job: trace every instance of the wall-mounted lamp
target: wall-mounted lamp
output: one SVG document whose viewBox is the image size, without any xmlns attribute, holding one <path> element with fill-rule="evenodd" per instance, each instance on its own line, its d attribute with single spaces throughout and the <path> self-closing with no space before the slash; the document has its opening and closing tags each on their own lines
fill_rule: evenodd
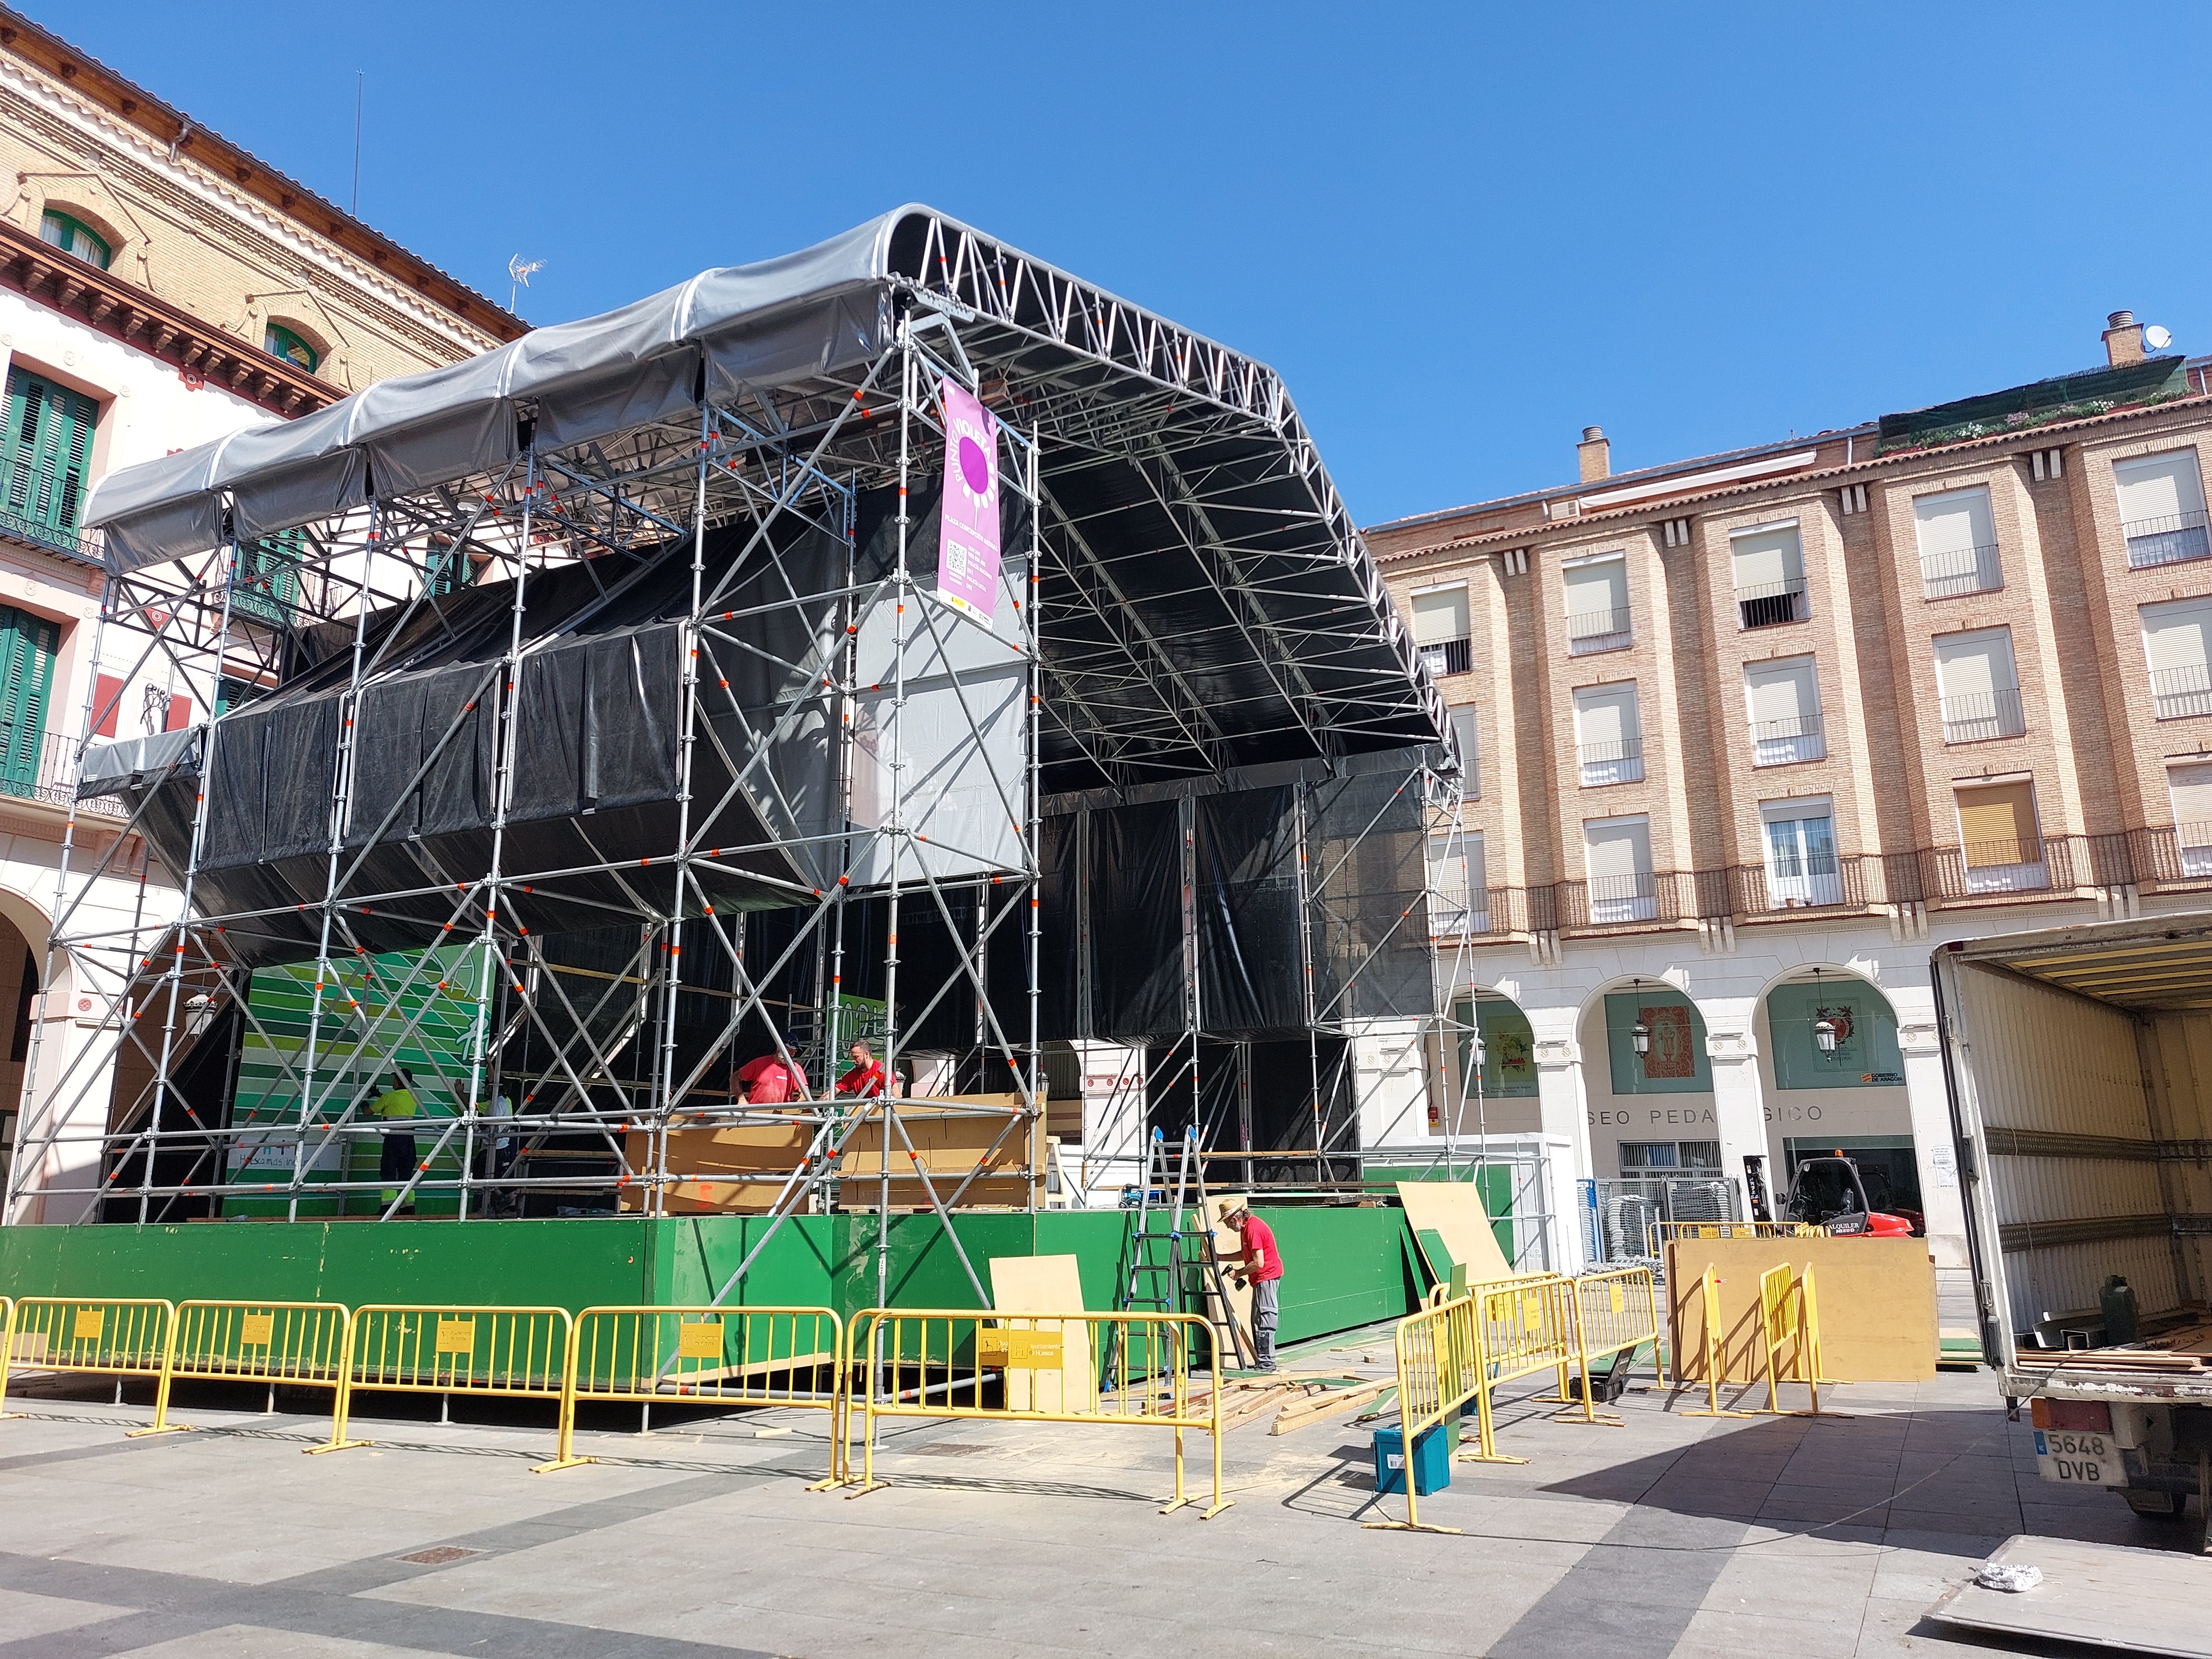
<svg viewBox="0 0 2212 1659">
<path fill-rule="evenodd" d="M 1813 1030 L 1817 1046 L 1824 1054 L 1834 1054 L 1838 1045 L 1838 1030 L 1834 1022 L 1823 1018 L 1815 1023 Z"/>
<path fill-rule="evenodd" d="M 1640 1020 L 1632 1027 L 1631 1036 L 1634 1052 L 1640 1059 L 1650 1054 L 1651 1033 L 1649 1027 Z"/>
</svg>

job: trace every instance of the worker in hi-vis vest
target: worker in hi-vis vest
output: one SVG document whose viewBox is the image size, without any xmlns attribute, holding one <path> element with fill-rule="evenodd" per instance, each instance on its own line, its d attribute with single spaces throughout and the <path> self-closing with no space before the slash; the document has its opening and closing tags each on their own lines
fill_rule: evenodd
<svg viewBox="0 0 2212 1659">
<path fill-rule="evenodd" d="M 380 1079 L 385 1087 L 368 1107 L 368 1115 L 384 1123 L 379 1177 L 385 1183 L 380 1196 L 382 1208 L 388 1209 L 398 1200 L 402 1188 L 414 1177 L 417 1144 L 411 1127 L 401 1131 L 392 1126 L 404 1121 L 410 1124 L 420 1110 L 410 1072 L 402 1065 Z M 402 1215 L 413 1216 L 415 1206 L 410 1203 L 398 1212 Z"/>
</svg>

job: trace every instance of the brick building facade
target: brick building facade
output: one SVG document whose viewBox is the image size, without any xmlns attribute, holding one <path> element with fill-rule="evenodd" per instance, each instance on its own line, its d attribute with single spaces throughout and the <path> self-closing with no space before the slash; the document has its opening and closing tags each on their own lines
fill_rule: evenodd
<svg viewBox="0 0 2212 1659">
<path fill-rule="evenodd" d="M 1850 1150 L 1895 1206 L 1921 1211 L 1950 1290 L 1966 1258 L 1928 957 L 1942 940 L 2212 902 L 2212 555 L 2202 480 L 2212 419 L 2203 363 L 2144 353 L 2142 328 L 2125 313 L 2111 319 L 2099 368 L 1834 432 L 1614 476 L 1601 431 L 1584 432 L 1576 484 L 1374 527 L 1367 534 L 1450 702 L 1467 767 L 1466 843 L 1438 842 L 1443 932 L 1465 942 L 1462 987 L 1484 1035 L 1480 1077 L 1437 1054 L 1429 1131 L 1543 1139 L 1597 1247 L 1661 1204 L 1786 1189 L 1791 1158 L 1814 1151 Z"/>
</svg>

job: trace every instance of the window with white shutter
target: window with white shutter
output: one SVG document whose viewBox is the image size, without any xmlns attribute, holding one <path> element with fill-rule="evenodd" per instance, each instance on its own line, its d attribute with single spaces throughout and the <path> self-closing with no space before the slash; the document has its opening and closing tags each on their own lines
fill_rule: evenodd
<svg viewBox="0 0 2212 1659">
<path fill-rule="evenodd" d="M 2193 447 L 2115 463 L 2113 468 L 2119 515 L 2130 567 L 2140 568 L 2212 557 L 2212 538 L 2208 538 L 2205 503 L 2197 452 Z"/>
<path fill-rule="evenodd" d="M 1468 590 L 1463 586 L 1412 595 L 1413 633 L 1422 659 L 1432 676 L 1439 677 L 1471 672 L 1471 654 Z"/>
<path fill-rule="evenodd" d="M 1731 535 L 1729 542 L 1741 627 L 1747 629 L 1804 620 L 1808 615 L 1801 540 L 1795 522 L 1759 527 Z"/>
<path fill-rule="evenodd" d="M 2166 771 L 2182 871 L 2193 877 L 2212 876 L 2212 763 L 2192 763 L 2170 765 Z"/>
<path fill-rule="evenodd" d="M 1431 904 L 1432 932 L 1439 937 L 1487 933 L 1490 930 L 1486 877 L 1481 835 L 1474 832 L 1432 836 L 1429 847 L 1431 873 Z"/>
<path fill-rule="evenodd" d="M 1808 656 L 1749 664 L 1744 668 L 1753 765 L 1773 766 L 1824 758 L 1825 739 L 1814 659 Z"/>
<path fill-rule="evenodd" d="M 1640 781 L 1645 775 L 1636 685 L 1630 682 L 1579 689 L 1574 692 L 1574 713 L 1580 782 L 1585 787 L 1599 787 Z"/>
<path fill-rule="evenodd" d="M 1475 799 L 1480 796 L 1480 751 L 1478 713 L 1473 705 L 1458 705 L 1450 709 L 1451 726 L 1462 764 L 1461 791 L 1462 799 Z"/>
<path fill-rule="evenodd" d="M 1996 589 L 2003 585 L 1988 489 L 1978 487 L 1914 498 L 1913 505 L 1925 596 L 1933 599 Z"/>
<path fill-rule="evenodd" d="M 1614 553 L 1566 565 L 1561 573 L 1565 591 L 1567 632 L 1571 654 L 1579 655 L 1627 648 L 1633 640 L 1627 590 L 1626 556 Z"/>
<path fill-rule="evenodd" d="M 1934 641 L 1944 739 L 1947 744 L 1964 744 L 2022 735 L 2024 718 L 2008 627 L 1936 636 Z"/>
<path fill-rule="evenodd" d="M 1656 885 L 1652 866 L 1648 816 L 1638 816 L 1587 821 L 1584 825 L 1589 917 L 1593 924 L 1606 925 L 1654 919 L 1656 914 Z"/>
<path fill-rule="evenodd" d="M 2165 720 L 2212 714 L 2212 599 L 2200 599 L 2143 605 L 2139 611 L 2156 718 Z"/>
</svg>

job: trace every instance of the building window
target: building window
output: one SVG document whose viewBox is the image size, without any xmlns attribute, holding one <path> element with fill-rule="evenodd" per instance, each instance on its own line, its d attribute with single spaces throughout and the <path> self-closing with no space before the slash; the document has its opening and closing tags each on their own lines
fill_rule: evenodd
<svg viewBox="0 0 2212 1659">
<path fill-rule="evenodd" d="M 1477 709 L 1470 705 L 1461 705 L 1450 708 L 1451 726 L 1462 765 L 1460 792 L 1462 799 L 1478 799 L 1480 794 L 1480 758 Z"/>
<path fill-rule="evenodd" d="M 1925 598 L 1936 599 L 1997 589 L 2003 585 L 1988 490 L 1979 487 L 1916 498 L 1913 502 Z"/>
<path fill-rule="evenodd" d="M 2035 482 L 2056 481 L 2063 477 L 2063 449 L 2059 447 L 2033 451 L 2031 457 L 2032 475 Z"/>
<path fill-rule="evenodd" d="M 303 338 L 292 330 L 276 323 L 270 323 L 264 331 L 264 349 L 269 355 L 287 361 L 307 374 L 314 374 L 319 362 L 319 354 Z"/>
<path fill-rule="evenodd" d="M 1766 767 L 1816 760 L 1825 757 L 1825 739 L 1814 659 L 1807 657 L 1749 664 L 1744 668 L 1753 766 Z"/>
<path fill-rule="evenodd" d="M 1568 565 L 1562 571 L 1566 601 L 1569 653 L 1579 655 L 1628 648 L 1633 640 L 1628 602 L 1625 555 L 1613 553 Z"/>
<path fill-rule="evenodd" d="M 1574 693 L 1574 713 L 1580 783 L 1584 787 L 1601 787 L 1641 781 L 1645 776 L 1636 686 L 1631 682 L 1578 689 Z"/>
<path fill-rule="evenodd" d="M 1799 532 L 1795 522 L 1783 526 L 1764 526 L 1730 536 L 1735 597 L 1741 629 L 1750 629 L 1805 620 L 1809 614 Z"/>
<path fill-rule="evenodd" d="M 1486 934 L 1490 930 L 1486 864 L 1481 835 L 1461 833 L 1433 836 L 1430 842 L 1431 933 L 1439 938 Z"/>
<path fill-rule="evenodd" d="M 1842 514 L 1846 516 L 1866 514 L 1869 507 L 1868 495 L 1865 484 L 1862 483 L 1842 486 L 1839 491 L 1839 504 Z"/>
<path fill-rule="evenodd" d="M 0 606 L 0 793 L 28 799 L 38 793 L 59 629 L 57 623 L 9 607 Z"/>
<path fill-rule="evenodd" d="M 38 540 L 65 539 L 73 546 L 98 413 L 93 400 L 18 367 L 9 370 L 7 425 L 4 443 L 0 445 L 0 473 L 4 473 L 4 488 L 0 488 L 8 527 Z"/>
<path fill-rule="evenodd" d="M 295 528 L 239 544 L 231 605 L 234 615 L 289 626 L 298 596 L 298 568 L 304 551 L 305 531 Z"/>
<path fill-rule="evenodd" d="M 1722 1166 L 1719 1141 L 1692 1141 L 1686 1142 L 1619 1142 L 1620 1165 L 1623 1179 L 1632 1179 L 1648 1175 L 1704 1176 L 1717 1174 Z"/>
<path fill-rule="evenodd" d="M 1842 884 L 1830 805 L 1826 798 L 1789 800 L 1763 804 L 1761 810 L 1765 841 L 1766 876 L 1770 908 L 1786 908 L 1837 904 L 1842 902 Z"/>
<path fill-rule="evenodd" d="M 462 549 L 455 544 L 437 545 L 434 544 L 427 550 L 425 567 L 425 592 L 428 597 L 437 598 L 449 594 L 467 585 L 472 575 L 472 570 Z"/>
<path fill-rule="evenodd" d="M 2040 890 L 2050 884 L 2039 832 L 2031 781 L 1956 787 L 1955 796 L 1966 890 L 1971 893 Z"/>
<path fill-rule="evenodd" d="M 112 252 L 107 242 L 80 221 L 65 213 L 49 209 L 42 216 L 40 234 L 42 240 L 79 259 L 105 270 L 109 267 Z"/>
<path fill-rule="evenodd" d="M 1412 599 L 1415 641 L 1424 665 L 1433 678 L 1464 673 L 1472 670 L 1468 596 L 1465 586 L 1452 588 L 1414 594 Z"/>
<path fill-rule="evenodd" d="M 1613 925 L 1653 920 L 1656 915 L 1656 884 L 1652 866 L 1648 816 L 1637 816 L 1587 821 L 1584 826 L 1589 919 L 1595 925 Z"/>
<path fill-rule="evenodd" d="M 2182 873 L 2191 877 L 2212 877 L 2212 763 L 2199 762 L 2169 765 L 2167 776 Z"/>
<path fill-rule="evenodd" d="M 2192 448 L 2115 463 L 2113 468 L 2120 520 L 2130 568 L 2142 568 L 2212 557 L 2212 538 L 2208 538 L 2205 503 L 2196 451 Z"/>
<path fill-rule="evenodd" d="M 1940 636 L 1934 641 L 1944 742 L 1954 745 L 2022 735 L 2026 726 L 2008 627 Z"/>
<path fill-rule="evenodd" d="M 2212 599 L 2199 599 L 2141 606 L 2139 611 L 2156 718 L 2165 720 L 2212 714 Z"/>
</svg>

